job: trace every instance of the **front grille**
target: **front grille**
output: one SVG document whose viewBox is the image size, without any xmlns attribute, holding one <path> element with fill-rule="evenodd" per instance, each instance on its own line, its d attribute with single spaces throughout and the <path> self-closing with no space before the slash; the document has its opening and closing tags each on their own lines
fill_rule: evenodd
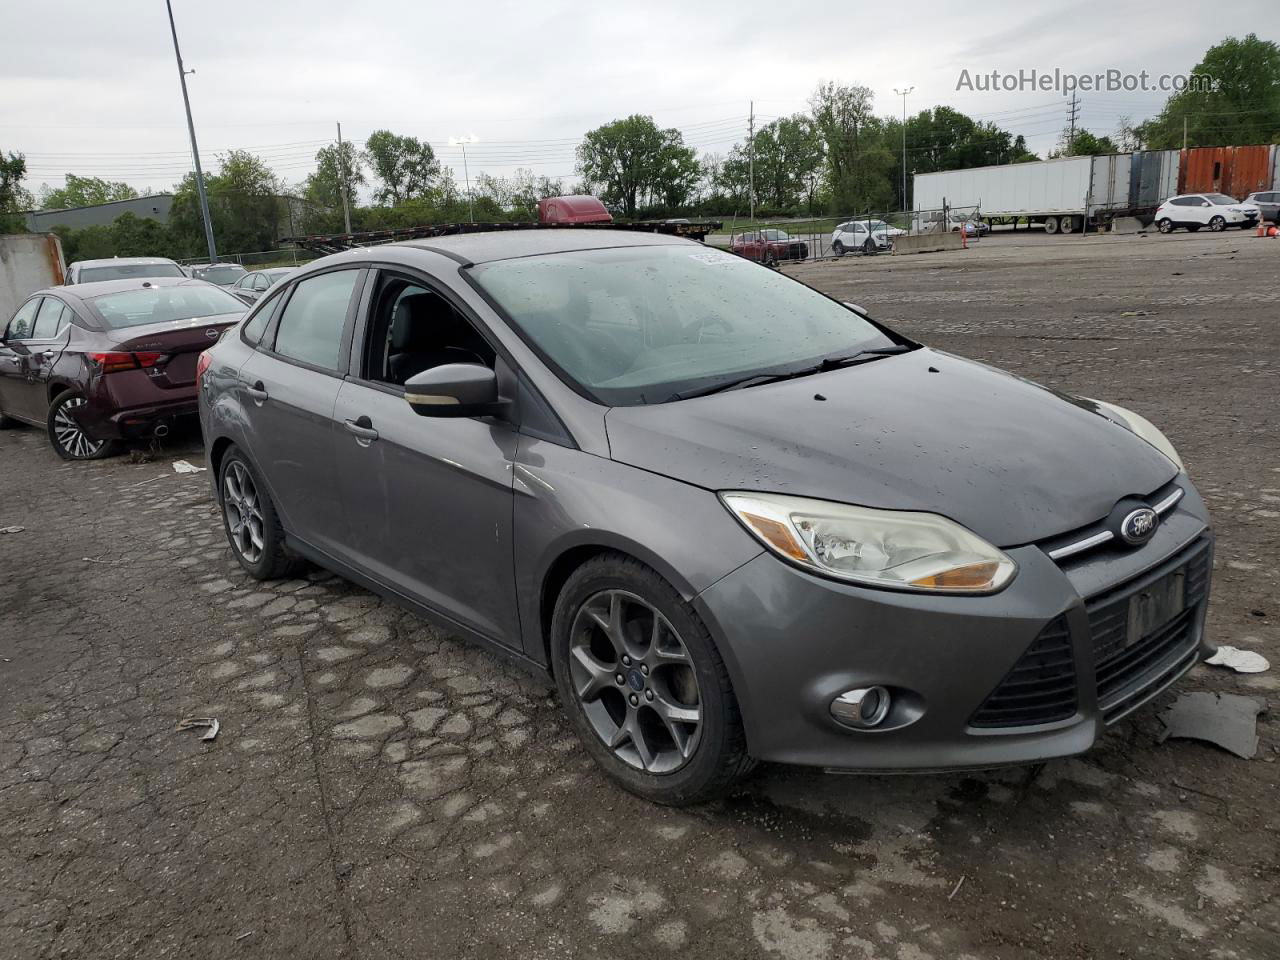
<svg viewBox="0 0 1280 960">
<path fill-rule="evenodd" d="M 1004 679 L 988 697 L 971 718 L 970 725 L 976 727 L 1014 727 L 1049 723 L 1073 717 L 1077 708 L 1077 699 L 1073 649 L 1065 618 L 1058 617 L 1046 626 Z"/>
<path fill-rule="evenodd" d="M 1086 602 L 1095 671 L 1095 687 L 1105 723 L 1114 723 L 1148 700 L 1192 666 L 1198 657 L 1198 620 L 1208 593 L 1210 572 L 1210 541 L 1205 538 L 1148 572 Z M 1077 688 L 1072 642 L 1064 616 L 1051 621 L 969 720 L 972 727 L 997 728 L 1041 725 L 1068 719 L 1077 712 Z M 1129 602 L 1135 594 L 1180 569 L 1185 569 L 1183 609 L 1177 616 L 1128 644 Z"/>
<path fill-rule="evenodd" d="M 1093 646 L 1098 700 L 1106 722 L 1114 722 L 1151 697 L 1194 662 L 1198 645 L 1196 626 L 1200 606 L 1207 596 L 1210 557 L 1208 541 L 1201 541 L 1185 553 L 1154 571 L 1087 604 L 1091 638 Z M 1129 602 L 1136 592 L 1181 568 L 1185 568 L 1183 611 L 1179 615 L 1127 646 Z"/>
</svg>

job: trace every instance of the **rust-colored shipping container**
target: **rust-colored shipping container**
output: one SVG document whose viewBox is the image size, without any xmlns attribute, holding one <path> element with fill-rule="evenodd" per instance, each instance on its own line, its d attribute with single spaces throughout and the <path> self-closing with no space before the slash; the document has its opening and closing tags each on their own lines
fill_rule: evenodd
<svg viewBox="0 0 1280 960">
<path fill-rule="evenodd" d="M 1271 189 L 1272 172 L 1276 147 L 1268 145 L 1190 148 L 1181 151 L 1178 188 L 1179 193 L 1217 192 L 1241 199 L 1253 192 Z"/>
</svg>

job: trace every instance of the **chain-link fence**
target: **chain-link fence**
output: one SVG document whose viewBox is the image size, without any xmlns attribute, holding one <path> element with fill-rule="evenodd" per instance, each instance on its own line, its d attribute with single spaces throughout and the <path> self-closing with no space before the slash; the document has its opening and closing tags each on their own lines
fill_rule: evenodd
<svg viewBox="0 0 1280 960">
<path fill-rule="evenodd" d="M 963 232 L 967 239 L 978 239 L 989 230 L 977 207 L 946 207 L 937 209 L 909 211 L 869 211 L 847 216 L 758 220 L 726 220 L 722 231 L 707 238 L 708 243 L 725 248 L 755 261 L 773 264 L 789 261 L 817 260 L 850 256 L 871 256 L 892 252 L 896 238 L 922 233 Z"/>
</svg>

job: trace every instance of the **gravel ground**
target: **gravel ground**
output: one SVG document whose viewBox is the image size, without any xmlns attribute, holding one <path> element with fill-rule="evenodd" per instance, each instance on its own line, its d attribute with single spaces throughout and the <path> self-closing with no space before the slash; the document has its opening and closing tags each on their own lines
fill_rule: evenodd
<svg viewBox="0 0 1280 960">
<path fill-rule="evenodd" d="M 547 686 L 319 570 L 300 580 L 264 585 L 245 579 L 229 557 L 203 475 L 174 475 L 169 458 L 201 459 L 191 437 L 153 459 L 63 464 L 32 429 L 0 433 L 0 524 L 26 527 L 0 541 L 0 958 L 299 957 L 774 957 L 786 960 L 1071 957 L 1280 957 L 1276 714 L 1260 718 L 1261 753 L 1249 762 L 1195 742 L 1158 742 L 1153 708 L 1117 726 L 1089 756 L 1030 769 L 948 776 L 850 778 L 765 766 L 726 801 L 682 812 L 650 806 L 607 784 L 574 741 Z M 1213 509 L 1219 541 L 1209 623 L 1213 639 L 1280 657 L 1275 543 L 1280 542 L 1280 336 L 1274 291 L 1280 243 L 1231 237 L 988 238 L 966 253 L 853 259 L 787 268 L 934 346 L 990 361 L 1051 385 L 1131 406 L 1167 428 Z M 1249 677 L 1201 666 L 1180 686 L 1276 699 L 1278 670 Z M 174 726 L 184 716 L 219 716 L 223 731 L 212 744 Z"/>
</svg>

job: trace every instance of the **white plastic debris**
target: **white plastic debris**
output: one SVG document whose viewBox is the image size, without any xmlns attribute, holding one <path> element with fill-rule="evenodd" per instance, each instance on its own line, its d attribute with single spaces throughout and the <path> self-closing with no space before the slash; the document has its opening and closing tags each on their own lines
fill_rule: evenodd
<svg viewBox="0 0 1280 960">
<path fill-rule="evenodd" d="M 1269 669 L 1270 665 L 1268 660 L 1257 652 L 1244 650 L 1231 646 L 1220 646 L 1214 655 L 1204 661 L 1208 665 L 1225 666 L 1239 673 L 1260 673 Z"/>
<path fill-rule="evenodd" d="M 0 528 L 0 534 L 16 534 L 24 531 L 25 527 L 18 525 L 12 525 Z"/>
<path fill-rule="evenodd" d="M 203 472 L 206 468 L 202 467 L 198 467 L 185 460 L 172 461 L 172 467 L 175 473 L 184 474 Z"/>
</svg>

